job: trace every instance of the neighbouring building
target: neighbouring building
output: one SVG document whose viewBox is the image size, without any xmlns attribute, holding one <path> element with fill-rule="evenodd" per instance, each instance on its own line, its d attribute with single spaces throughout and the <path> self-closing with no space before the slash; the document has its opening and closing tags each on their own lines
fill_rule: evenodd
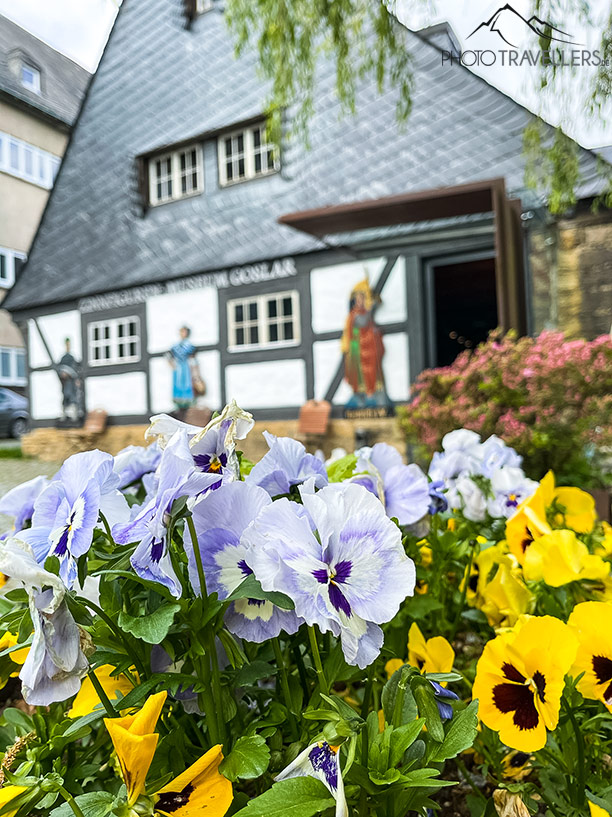
<svg viewBox="0 0 612 817">
<path fill-rule="evenodd" d="M 28 253 L 51 189 L 90 75 L 82 68 L 5 17 L 0 15 L 0 302 L 13 285 L 17 274 Z M 5 309 L 0 309 L 0 386 L 9 386 L 21 392 L 28 385 L 23 337 Z"/>
<path fill-rule="evenodd" d="M 523 130 L 533 115 L 464 67 L 442 65 L 441 50 L 452 47 L 452 32 L 445 26 L 403 35 L 414 59 L 415 89 L 413 112 L 404 130 L 396 124 L 394 91 L 378 92 L 373 81 L 361 83 L 356 117 L 340 117 L 332 65 L 321 68 L 308 150 L 295 138 L 278 146 L 267 144 L 263 116 L 266 88 L 258 78 L 256 55 L 236 57 L 220 3 L 177 0 L 124 0 L 97 72 L 91 84 L 28 261 L 9 297 L 8 307 L 28 338 L 31 406 L 34 426 L 54 426 L 62 401 L 57 369 L 67 336 L 82 367 L 87 409 L 104 409 L 115 427 L 143 424 L 152 413 L 173 410 L 172 371 L 167 354 L 186 325 L 213 410 L 232 397 L 262 420 L 287 424 L 309 399 L 330 401 L 333 417 L 352 416 L 367 425 L 410 396 L 410 384 L 424 367 L 447 363 L 498 325 L 525 333 L 556 325 L 587 336 L 609 330 L 612 308 L 609 282 L 612 265 L 610 215 L 590 216 L 589 204 L 602 190 L 596 154 L 580 148 L 580 202 L 574 215 L 561 221 L 545 218 L 545 201 L 524 188 Z"/>
</svg>

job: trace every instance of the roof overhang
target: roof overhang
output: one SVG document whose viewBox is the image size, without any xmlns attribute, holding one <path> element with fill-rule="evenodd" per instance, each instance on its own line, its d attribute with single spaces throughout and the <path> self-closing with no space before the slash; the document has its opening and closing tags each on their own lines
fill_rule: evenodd
<svg viewBox="0 0 612 817">
<path fill-rule="evenodd" d="M 521 228 L 521 205 L 519 200 L 507 198 L 504 178 L 497 178 L 455 186 L 419 191 L 376 199 L 353 202 L 290 213 L 278 218 L 280 223 L 319 238 L 335 234 L 380 227 L 421 222 L 479 213 L 493 213 L 495 226 L 496 276 L 499 321 L 503 329 L 515 329 L 523 335 L 527 330 L 525 294 L 523 238 Z"/>
</svg>

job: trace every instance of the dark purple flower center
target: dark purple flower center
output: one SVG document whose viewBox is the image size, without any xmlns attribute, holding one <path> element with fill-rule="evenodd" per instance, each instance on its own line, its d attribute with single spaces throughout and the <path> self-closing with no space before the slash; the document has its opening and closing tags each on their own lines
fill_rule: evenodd
<svg viewBox="0 0 612 817">
<path fill-rule="evenodd" d="M 209 454 L 197 454 L 193 457 L 195 465 L 204 472 L 211 473 L 221 473 L 227 465 L 228 458 L 226 452 L 222 452 L 219 454 L 215 453 Z"/>
<path fill-rule="evenodd" d="M 604 700 L 607 705 L 612 704 L 612 673 L 612 660 L 606 656 L 594 655 L 592 658 L 593 671 L 597 679 L 597 684 L 608 684 L 603 694 Z"/>
<path fill-rule="evenodd" d="M 495 685 L 493 689 L 493 703 L 498 710 L 503 713 L 513 712 L 513 722 L 519 730 L 529 730 L 537 727 L 539 720 L 539 715 L 535 703 L 535 694 L 543 703 L 546 698 L 546 680 L 543 674 L 537 670 L 534 674 L 532 680 L 535 687 L 535 692 L 523 674 L 512 665 L 505 662 L 502 667 L 502 672 L 509 682 Z"/>
<path fill-rule="evenodd" d="M 252 574 L 253 572 L 244 559 L 242 559 L 238 562 L 238 566 L 241 570 L 244 576 L 246 577 Z"/>
<path fill-rule="evenodd" d="M 69 534 L 72 528 L 76 514 L 76 510 L 73 510 L 69 518 L 68 523 L 64 529 L 55 547 L 55 555 L 63 558 L 68 550 L 68 542 Z"/>
<path fill-rule="evenodd" d="M 508 495 L 506 502 L 506 507 L 510 507 L 514 508 L 518 507 L 519 503 L 519 499 L 517 493 L 512 493 Z"/>
<path fill-rule="evenodd" d="M 151 547 L 151 558 L 154 563 L 159 563 L 163 555 L 164 545 L 163 540 L 153 540 Z"/>
<path fill-rule="evenodd" d="M 320 743 L 313 747 L 308 756 L 314 770 L 317 771 L 322 771 L 328 784 L 334 792 L 338 787 L 338 773 L 336 756 L 328 743 Z"/>
<path fill-rule="evenodd" d="M 330 601 L 336 610 L 344 612 L 348 618 L 351 614 L 351 608 L 349 603 L 339 586 L 347 582 L 351 574 L 352 568 L 352 563 L 349 559 L 338 562 L 333 568 L 321 568 L 313 571 L 313 575 L 319 583 L 328 585 L 328 590 Z"/>
</svg>

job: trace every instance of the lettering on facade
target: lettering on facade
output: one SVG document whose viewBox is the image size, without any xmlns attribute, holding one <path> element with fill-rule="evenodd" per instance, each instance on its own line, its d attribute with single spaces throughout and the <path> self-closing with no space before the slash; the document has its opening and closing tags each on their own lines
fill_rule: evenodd
<svg viewBox="0 0 612 817">
<path fill-rule="evenodd" d="M 149 298 L 166 293 L 171 294 L 209 287 L 220 289 L 292 277 L 298 275 L 294 258 L 283 258 L 270 263 L 265 262 L 238 267 L 225 271 L 204 273 L 161 283 L 148 284 L 114 292 L 87 297 L 79 300 L 78 307 L 82 313 L 88 313 L 134 305 L 146 302 Z"/>
</svg>

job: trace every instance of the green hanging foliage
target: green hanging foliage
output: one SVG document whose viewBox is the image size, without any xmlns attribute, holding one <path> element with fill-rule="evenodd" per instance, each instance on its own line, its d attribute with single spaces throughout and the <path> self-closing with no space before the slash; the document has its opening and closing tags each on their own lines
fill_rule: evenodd
<svg viewBox="0 0 612 817">
<path fill-rule="evenodd" d="M 525 168 L 525 182 L 528 187 L 546 195 L 550 212 L 557 215 L 563 214 L 577 203 L 576 189 L 580 178 L 579 155 L 579 145 L 559 128 L 555 128 L 552 142 L 550 138 L 551 128 L 540 119 L 534 118 L 525 128 L 523 140 L 526 163 Z"/>
</svg>

